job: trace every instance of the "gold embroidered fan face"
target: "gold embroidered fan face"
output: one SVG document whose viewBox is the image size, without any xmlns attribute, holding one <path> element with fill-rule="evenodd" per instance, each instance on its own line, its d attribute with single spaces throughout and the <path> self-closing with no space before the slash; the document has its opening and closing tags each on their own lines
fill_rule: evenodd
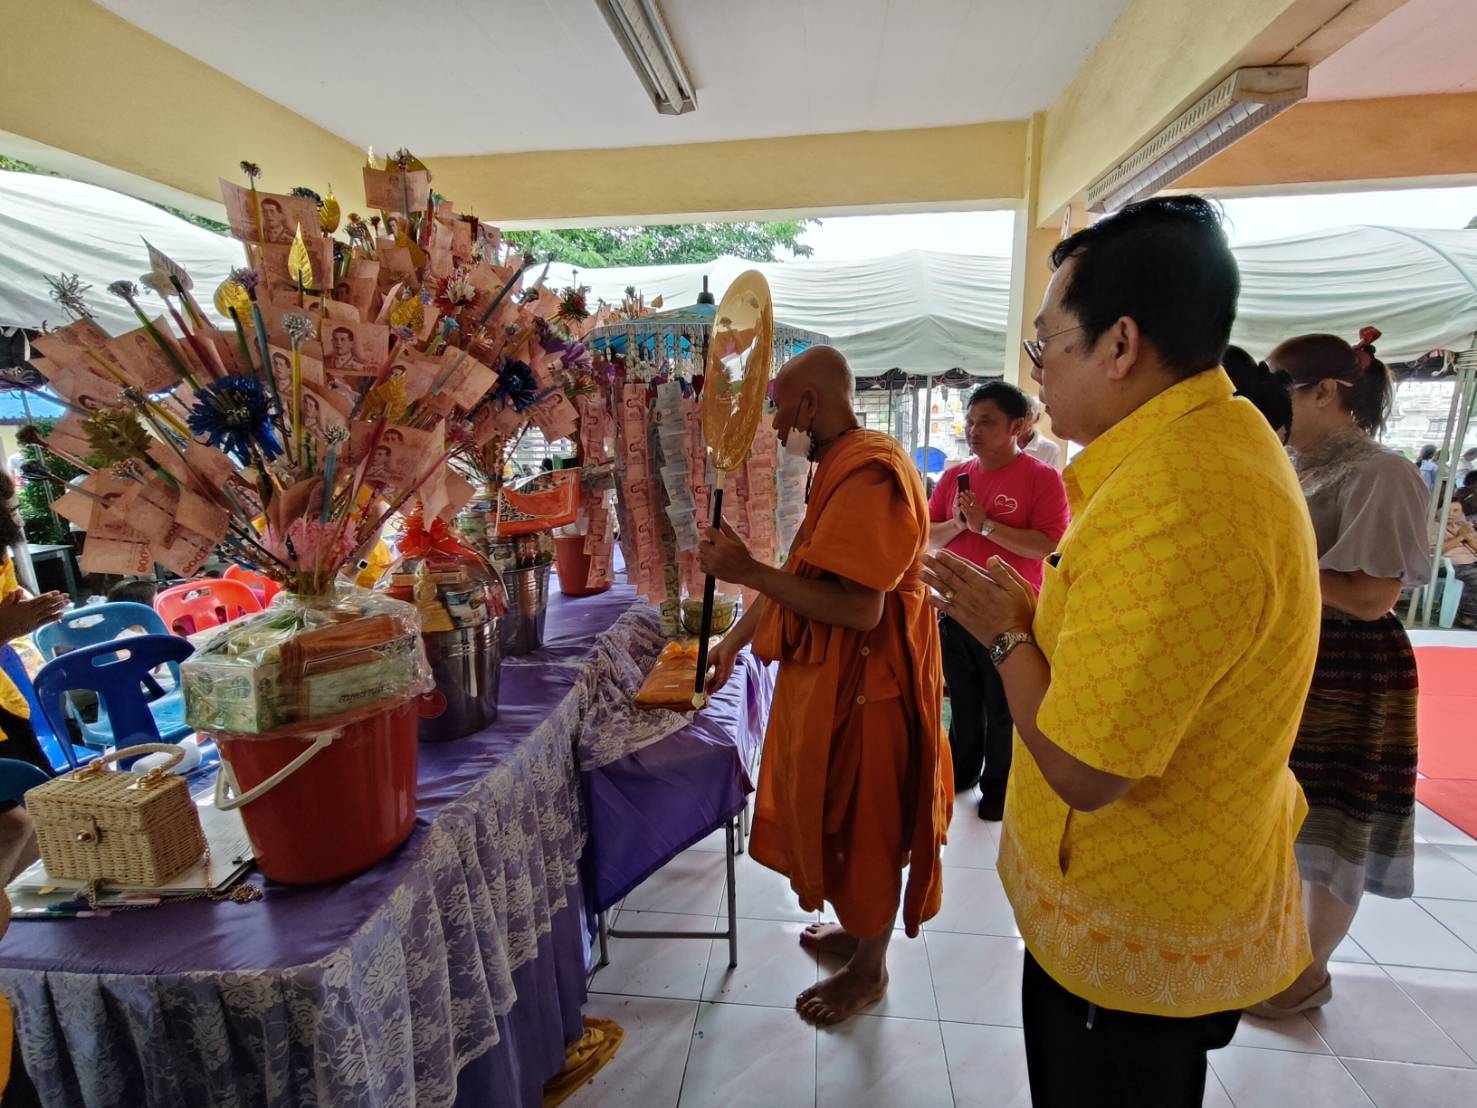
<svg viewBox="0 0 1477 1108">
<path fill-rule="evenodd" d="M 773 360 L 773 308 L 767 280 L 756 270 L 745 271 L 731 284 L 716 311 L 705 371 L 702 399 L 704 435 L 718 470 L 731 470 L 745 463 L 764 409 Z"/>
</svg>

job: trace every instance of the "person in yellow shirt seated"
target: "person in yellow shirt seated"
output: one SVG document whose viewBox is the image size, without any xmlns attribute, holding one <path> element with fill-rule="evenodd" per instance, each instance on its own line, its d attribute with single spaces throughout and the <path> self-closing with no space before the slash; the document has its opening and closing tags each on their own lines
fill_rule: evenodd
<svg viewBox="0 0 1477 1108">
<path fill-rule="evenodd" d="M 1064 471 L 1073 522 L 1046 568 L 1039 596 L 998 558 L 981 570 L 941 552 L 930 563 L 936 605 L 990 646 L 1017 728 L 997 869 L 1027 948 L 1021 1000 L 1033 1104 L 1193 1108 L 1203 1101 L 1208 1052 L 1230 1042 L 1243 1009 L 1283 990 L 1310 961 L 1293 846 L 1307 804 L 1287 765 L 1318 650 L 1320 603 L 1314 536 L 1297 479 L 1275 434 L 1219 367 L 1235 314 L 1240 278 L 1214 206 L 1196 196 L 1137 203 L 1058 244 L 1051 258 L 1055 272 L 1026 348 L 1055 430 L 1086 447 Z"/>
<path fill-rule="evenodd" d="M 15 507 L 15 484 L 10 475 L 0 463 L 0 650 L 11 650 L 10 642 L 24 637 L 58 617 L 70 603 L 65 595 L 54 591 L 32 599 L 18 584 L 10 549 L 26 540 Z M 27 761 L 51 775 L 52 769 L 31 727 L 29 701 L 9 676 L 0 671 L 0 757 Z M 0 890 L 39 856 L 33 826 L 24 808 L 13 800 L 0 803 Z M 13 1021 L 8 1002 L 0 996 L 0 1108 L 22 1107 L 38 1103 L 15 1054 Z M 10 923 L 11 907 L 8 898 L 0 891 L 0 935 Z"/>
</svg>

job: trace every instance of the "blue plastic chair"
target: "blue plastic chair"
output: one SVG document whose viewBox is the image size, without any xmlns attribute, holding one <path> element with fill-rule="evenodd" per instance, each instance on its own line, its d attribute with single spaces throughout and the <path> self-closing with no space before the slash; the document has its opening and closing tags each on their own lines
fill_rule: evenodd
<svg viewBox="0 0 1477 1108">
<path fill-rule="evenodd" d="M 1441 605 L 1438 622 L 1441 628 L 1451 629 L 1454 625 L 1466 583 L 1456 576 L 1454 564 L 1450 558 L 1443 558 L 1441 575 L 1442 589 Z"/>
<path fill-rule="evenodd" d="M 74 650 L 115 640 L 131 629 L 138 628 L 151 635 L 166 635 L 170 633 L 160 616 L 149 606 L 133 602 L 113 602 L 71 609 L 56 621 L 37 630 L 32 637 L 44 660 L 49 661 Z M 185 720 L 183 696 L 175 673 L 176 685 L 150 704 L 163 741 L 174 741 L 192 732 Z M 88 746 L 101 749 L 114 745 L 113 729 L 105 705 L 99 701 L 97 721 L 87 723 L 69 702 L 68 709 Z"/>
<path fill-rule="evenodd" d="M 26 761 L 0 758 L 0 803 L 6 802 L 20 804 L 24 804 L 24 794 L 30 789 L 49 780 L 48 776 L 39 768 Z"/>
<path fill-rule="evenodd" d="M 192 654 L 194 648 L 187 640 L 171 635 L 149 634 L 120 639 L 81 648 L 62 655 L 47 663 L 35 678 L 36 697 L 52 730 L 65 733 L 65 700 L 68 690 L 83 689 L 97 692 L 101 710 L 106 709 L 114 747 L 121 749 L 134 745 L 164 741 L 150 707 L 167 693 L 151 674 L 155 668 L 167 664 L 177 687 L 181 683 L 178 663 Z M 62 747 L 72 761 L 68 744 Z"/>
<path fill-rule="evenodd" d="M 33 684 L 22 660 L 12 644 L 0 645 L 0 671 L 10 678 L 26 699 L 30 710 L 29 721 L 42 751 L 54 771 L 61 772 L 73 765 L 90 761 L 97 756 L 97 752 L 84 747 L 72 745 L 68 732 L 60 739 L 54 734 L 37 701 Z M 67 752 L 62 749 L 63 738 L 66 742 Z"/>
</svg>

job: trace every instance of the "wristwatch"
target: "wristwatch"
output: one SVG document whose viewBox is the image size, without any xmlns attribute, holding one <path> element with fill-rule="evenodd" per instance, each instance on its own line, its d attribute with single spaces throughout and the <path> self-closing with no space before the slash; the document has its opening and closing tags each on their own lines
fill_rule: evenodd
<svg viewBox="0 0 1477 1108">
<path fill-rule="evenodd" d="M 1035 644 L 1036 640 L 1031 632 L 1015 630 L 1005 632 L 996 637 L 987 647 L 991 662 L 998 667 L 1017 646 L 1024 644 Z"/>
</svg>

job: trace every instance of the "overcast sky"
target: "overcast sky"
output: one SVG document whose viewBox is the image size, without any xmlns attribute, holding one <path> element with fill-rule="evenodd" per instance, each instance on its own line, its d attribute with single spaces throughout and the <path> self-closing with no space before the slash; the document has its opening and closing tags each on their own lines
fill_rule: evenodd
<svg viewBox="0 0 1477 1108">
<path fill-rule="evenodd" d="M 1236 244 L 1289 237 L 1305 232 L 1339 226 L 1366 224 L 1428 228 L 1462 228 L 1477 212 L 1477 187 L 1239 199 L 1225 201 L 1232 241 Z M 914 249 L 974 254 L 1007 255 L 1011 252 L 1013 215 L 1008 212 L 982 212 L 842 217 L 828 218 L 806 230 L 803 241 L 814 248 L 816 260 L 840 260 L 874 257 Z"/>
</svg>

